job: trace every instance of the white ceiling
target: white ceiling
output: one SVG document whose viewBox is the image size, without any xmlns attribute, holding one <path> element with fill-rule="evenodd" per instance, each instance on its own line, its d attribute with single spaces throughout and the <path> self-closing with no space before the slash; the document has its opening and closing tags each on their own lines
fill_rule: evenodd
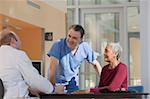
<svg viewBox="0 0 150 99">
<path fill-rule="evenodd" d="M 43 1 L 53 7 L 64 12 L 67 12 L 67 0 L 40 0 Z"/>
</svg>

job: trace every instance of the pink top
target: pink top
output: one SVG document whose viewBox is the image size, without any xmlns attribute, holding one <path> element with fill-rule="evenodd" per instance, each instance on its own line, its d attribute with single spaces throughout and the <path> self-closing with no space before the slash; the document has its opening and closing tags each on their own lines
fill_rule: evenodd
<svg viewBox="0 0 150 99">
<path fill-rule="evenodd" d="M 100 79 L 99 87 L 97 88 L 91 88 L 90 91 L 91 92 L 97 93 L 104 92 L 118 91 L 121 90 L 127 91 L 128 89 L 128 75 L 127 66 L 125 64 L 121 63 L 119 63 L 118 66 L 117 66 L 113 69 L 109 69 L 109 64 L 103 67 L 101 74 Z"/>
</svg>

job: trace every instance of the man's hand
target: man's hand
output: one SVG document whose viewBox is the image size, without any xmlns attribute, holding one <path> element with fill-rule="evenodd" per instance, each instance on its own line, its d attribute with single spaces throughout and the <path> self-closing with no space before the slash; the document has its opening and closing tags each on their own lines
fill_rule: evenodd
<svg viewBox="0 0 150 99">
<path fill-rule="evenodd" d="M 31 94 L 36 96 L 39 97 L 39 94 L 42 92 L 38 91 L 40 90 L 34 89 L 29 86 L 29 88 L 28 89 Z"/>
<path fill-rule="evenodd" d="M 65 86 L 63 85 L 59 85 L 55 86 L 55 88 L 54 93 L 59 94 L 65 93 L 64 90 Z"/>
</svg>

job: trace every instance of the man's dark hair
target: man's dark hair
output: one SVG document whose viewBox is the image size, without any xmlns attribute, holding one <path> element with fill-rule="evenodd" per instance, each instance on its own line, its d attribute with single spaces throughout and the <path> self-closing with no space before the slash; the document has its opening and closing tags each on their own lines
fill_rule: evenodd
<svg viewBox="0 0 150 99">
<path fill-rule="evenodd" d="M 71 25 L 69 28 L 69 30 L 72 29 L 75 31 L 80 32 L 81 36 L 82 39 L 85 33 L 85 31 L 81 25 L 78 25 L 74 24 L 76 25 Z"/>
</svg>

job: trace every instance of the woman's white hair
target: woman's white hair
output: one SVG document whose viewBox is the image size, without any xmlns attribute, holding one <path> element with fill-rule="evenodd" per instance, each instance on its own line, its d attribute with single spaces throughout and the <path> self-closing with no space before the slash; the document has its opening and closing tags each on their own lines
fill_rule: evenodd
<svg viewBox="0 0 150 99">
<path fill-rule="evenodd" d="M 118 43 L 110 42 L 106 44 L 112 46 L 112 50 L 116 53 L 117 57 L 116 55 L 117 60 L 119 60 L 122 52 L 122 48 L 120 44 Z"/>
</svg>

